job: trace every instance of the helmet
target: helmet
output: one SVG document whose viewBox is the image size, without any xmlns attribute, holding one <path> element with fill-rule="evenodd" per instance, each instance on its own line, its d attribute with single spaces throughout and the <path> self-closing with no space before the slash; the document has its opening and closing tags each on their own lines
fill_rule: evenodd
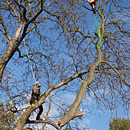
<svg viewBox="0 0 130 130">
<path fill-rule="evenodd" d="M 37 81 L 37 82 L 35 82 L 35 85 L 38 85 L 37 87 L 41 87 L 41 83 Z M 39 84 L 39 85 L 38 85 Z"/>
<path fill-rule="evenodd" d="M 35 83 L 36 85 L 41 82 L 37 81 Z"/>
</svg>

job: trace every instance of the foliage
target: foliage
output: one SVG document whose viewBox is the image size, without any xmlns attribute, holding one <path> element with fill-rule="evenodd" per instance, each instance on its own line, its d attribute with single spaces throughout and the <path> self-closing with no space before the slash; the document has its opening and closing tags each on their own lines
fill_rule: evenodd
<svg viewBox="0 0 130 130">
<path fill-rule="evenodd" d="M 130 126 L 130 120 L 128 119 L 126 119 L 122 118 L 124 119 L 118 118 L 117 119 L 113 119 L 112 123 L 111 121 L 109 125 L 110 126 L 109 130 L 129 130 Z"/>
<path fill-rule="evenodd" d="M 8 128 L 9 129 L 13 127 L 11 126 L 13 126 L 15 122 L 13 121 L 16 121 L 16 114 L 12 112 L 9 108 L 9 106 L 4 106 L 4 104 L 0 103 L 0 127 L 1 129 Z"/>
</svg>

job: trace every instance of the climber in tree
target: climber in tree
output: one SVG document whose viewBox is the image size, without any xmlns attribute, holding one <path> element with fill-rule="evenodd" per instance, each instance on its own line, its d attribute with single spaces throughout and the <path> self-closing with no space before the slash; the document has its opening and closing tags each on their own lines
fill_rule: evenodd
<svg viewBox="0 0 130 130">
<path fill-rule="evenodd" d="M 40 100 L 40 96 L 41 98 L 40 94 L 41 96 L 40 89 L 41 85 L 40 82 L 36 82 L 35 85 L 32 90 L 32 96 L 31 94 L 30 104 L 33 104 Z M 43 111 L 43 109 L 42 105 L 40 106 L 39 107 L 39 111 L 36 117 L 36 120 L 42 120 L 40 117 Z"/>
<path fill-rule="evenodd" d="M 88 0 L 89 3 L 92 7 L 94 15 L 95 13 L 96 15 L 96 7 L 98 0 Z"/>
</svg>

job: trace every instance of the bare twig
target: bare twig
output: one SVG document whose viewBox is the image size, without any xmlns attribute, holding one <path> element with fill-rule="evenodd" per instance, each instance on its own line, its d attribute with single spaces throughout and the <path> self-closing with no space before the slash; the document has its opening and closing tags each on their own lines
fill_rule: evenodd
<svg viewBox="0 0 130 130">
<path fill-rule="evenodd" d="M 110 66 L 116 73 L 122 80 L 125 84 L 126 85 L 129 87 L 130 87 L 130 83 L 129 85 L 128 83 L 121 75 L 117 70 L 117 69 L 110 64 L 106 61 L 101 61 L 101 63 L 104 63 Z"/>
<path fill-rule="evenodd" d="M 64 126 L 66 124 L 71 120 L 76 117 L 81 116 L 84 114 L 80 112 L 77 112 L 79 106 L 86 91 L 88 85 L 90 85 L 93 81 L 93 79 L 96 68 L 100 63 L 102 59 L 102 53 L 100 48 L 97 48 L 97 52 L 98 56 L 96 62 L 91 66 L 89 70 L 88 79 L 86 80 L 82 80 L 82 85 L 81 83 L 80 89 L 74 102 L 68 112 L 61 118 L 56 122 L 60 127 Z"/>
</svg>

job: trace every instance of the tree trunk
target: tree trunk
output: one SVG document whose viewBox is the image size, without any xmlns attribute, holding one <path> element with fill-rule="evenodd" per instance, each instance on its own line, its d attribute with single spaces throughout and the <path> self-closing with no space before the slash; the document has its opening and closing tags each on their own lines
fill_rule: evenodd
<svg viewBox="0 0 130 130">
<path fill-rule="evenodd" d="M 14 36 L 14 37 L 9 39 L 9 44 L 6 50 L 6 51 L 0 61 L 0 83 L 2 81 L 2 77 L 3 77 L 4 70 L 7 64 L 14 54 L 16 50 L 16 44 L 20 44 L 15 42 L 18 42 L 18 38 L 23 27 L 23 23 L 21 22 L 18 27 Z"/>
</svg>

